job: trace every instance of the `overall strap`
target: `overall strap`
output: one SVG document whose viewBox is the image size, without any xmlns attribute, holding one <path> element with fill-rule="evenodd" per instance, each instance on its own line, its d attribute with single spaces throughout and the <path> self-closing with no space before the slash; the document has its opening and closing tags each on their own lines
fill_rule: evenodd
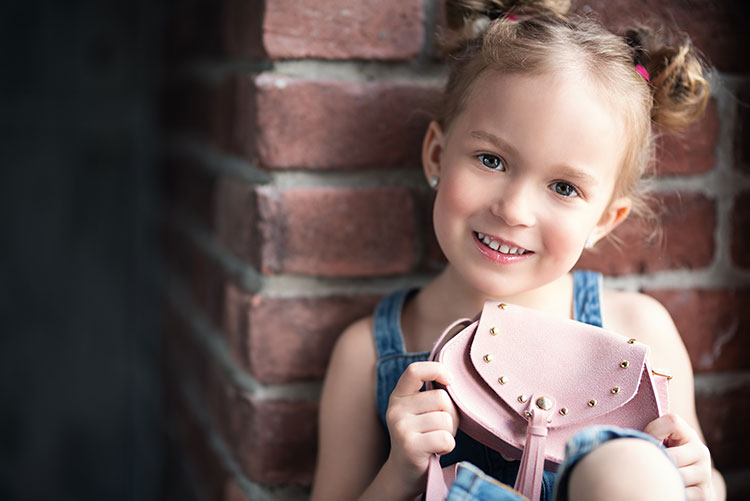
<svg viewBox="0 0 750 501">
<path fill-rule="evenodd" d="M 573 312 L 575 320 L 599 327 L 602 327 L 601 301 L 600 300 L 602 285 L 602 276 L 599 272 L 578 270 L 573 272 L 574 285 L 573 288 Z"/>
<path fill-rule="evenodd" d="M 375 345 L 378 359 L 383 359 L 392 356 L 406 353 L 400 322 L 401 314 L 404 302 L 407 296 L 411 291 L 407 289 L 392 293 L 382 299 L 375 309 L 373 329 Z"/>
</svg>

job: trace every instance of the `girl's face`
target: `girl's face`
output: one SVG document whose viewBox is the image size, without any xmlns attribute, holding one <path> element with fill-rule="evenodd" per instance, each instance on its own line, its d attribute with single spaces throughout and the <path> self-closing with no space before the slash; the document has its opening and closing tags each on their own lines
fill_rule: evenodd
<svg viewBox="0 0 750 501">
<path fill-rule="evenodd" d="M 438 241 L 451 265 L 469 285 L 489 296 L 508 296 L 538 288 L 566 274 L 576 263 L 586 243 L 599 240 L 628 215 L 629 199 L 611 200 L 620 165 L 624 155 L 622 138 L 625 132 L 620 115 L 599 96 L 599 90 L 576 75 L 549 74 L 540 76 L 504 75 L 489 70 L 478 79 L 463 110 L 445 132 L 433 121 L 424 139 L 423 162 L 427 176 L 439 176 L 434 212 L 434 225 Z"/>
</svg>

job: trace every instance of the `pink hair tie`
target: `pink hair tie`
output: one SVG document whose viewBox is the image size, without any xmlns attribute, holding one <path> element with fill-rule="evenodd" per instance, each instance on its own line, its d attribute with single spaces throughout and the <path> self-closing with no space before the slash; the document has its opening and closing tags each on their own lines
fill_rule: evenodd
<svg viewBox="0 0 750 501">
<path fill-rule="evenodd" d="M 511 14 L 506 17 L 509 21 L 515 22 L 516 20 L 517 22 L 517 19 L 515 15 Z"/>
<path fill-rule="evenodd" d="M 650 78 L 650 76 L 648 72 L 644 66 L 640 65 L 636 65 L 635 68 L 638 73 L 643 77 L 646 82 L 649 82 Z"/>
</svg>

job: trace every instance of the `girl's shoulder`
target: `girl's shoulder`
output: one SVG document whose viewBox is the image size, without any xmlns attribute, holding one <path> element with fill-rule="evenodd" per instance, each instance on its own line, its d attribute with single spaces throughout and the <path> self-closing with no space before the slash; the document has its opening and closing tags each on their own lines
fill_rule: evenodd
<svg viewBox="0 0 750 501">
<path fill-rule="evenodd" d="M 669 327 L 674 328 L 671 317 L 665 307 L 658 301 L 649 295 L 638 292 L 624 291 L 604 288 L 602 292 L 601 302 L 602 306 L 602 315 L 605 328 L 627 335 L 634 331 L 657 332 Z"/>
<path fill-rule="evenodd" d="M 652 297 L 642 293 L 604 289 L 601 298 L 602 307 L 603 327 L 648 345 L 651 349 L 650 357 L 653 367 L 683 370 L 689 366 L 689 359 L 682 339 L 669 312 L 661 303 Z"/>
<path fill-rule="evenodd" d="M 334 346 L 332 354 L 332 362 L 358 360 L 358 364 L 353 364 L 360 367 L 370 362 L 375 363 L 376 359 L 376 353 L 373 334 L 373 315 L 358 319 L 348 326 L 339 336 Z"/>
</svg>

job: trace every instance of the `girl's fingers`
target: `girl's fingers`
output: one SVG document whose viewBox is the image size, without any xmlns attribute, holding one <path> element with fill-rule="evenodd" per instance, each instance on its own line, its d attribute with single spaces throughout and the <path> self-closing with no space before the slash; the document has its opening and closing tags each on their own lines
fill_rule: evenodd
<svg viewBox="0 0 750 501">
<path fill-rule="evenodd" d="M 392 396 L 389 406 L 386 412 L 386 418 L 389 425 L 405 431 L 410 429 L 412 417 L 435 412 L 443 412 L 447 414 L 451 417 L 452 423 L 449 428 L 454 436 L 458 427 L 459 415 L 448 393 L 444 389 L 421 392 L 403 397 L 396 397 Z"/>
<path fill-rule="evenodd" d="M 702 445 L 693 442 L 682 445 L 668 448 L 667 452 L 673 459 L 679 468 L 680 467 L 687 466 L 696 463 L 705 456 L 707 456 L 704 452 Z"/>
<path fill-rule="evenodd" d="M 447 370 L 444 365 L 438 362 L 416 362 L 409 365 L 400 378 L 392 393 L 392 396 L 401 397 L 419 392 L 425 382 L 435 381 L 446 385 L 450 385 L 450 377 Z"/>
<path fill-rule="evenodd" d="M 455 439 L 452 434 L 444 430 L 438 430 L 422 434 L 421 437 L 423 452 L 427 454 L 446 454 L 452 451 L 455 447 Z"/>
<path fill-rule="evenodd" d="M 433 431 L 447 431 L 453 435 L 454 424 L 454 420 L 450 413 L 443 411 L 437 411 L 418 415 L 411 417 L 410 429 L 414 432 L 419 433 L 426 434 Z"/>
<path fill-rule="evenodd" d="M 665 441 L 666 445 L 669 447 L 681 445 L 699 439 L 695 431 L 681 418 L 675 414 L 667 414 L 658 418 L 650 423 L 645 427 L 644 431 L 661 441 Z"/>
<path fill-rule="evenodd" d="M 708 499 L 710 494 L 707 489 L 707 487 L 699 486 L 691 486 L 693 487 L 688 487 L 685 491 L 687 501 L 704 501 Z"/>
<path fill-rule="evenodd" d="M 396 400 L 400 400 L 399 404 L 405 407 L 405 411 L 411 414 L 420 414 L 435 411 L 444 411 L 453 413 L 454 406 L 450 397 L 445 390 L 440 389 L 438 390 L 431 390 L 408 395 L 403 397 L 391 396 Z"/>
<path fill-rule="evenodd" d="M 693 487 L 708 483 L 711 479 L 711 471 L 701 464 L 696 463 L 691 465 L 679 468 L 679 472 L 684 482 L 687 487 Z"/>
</svg>

